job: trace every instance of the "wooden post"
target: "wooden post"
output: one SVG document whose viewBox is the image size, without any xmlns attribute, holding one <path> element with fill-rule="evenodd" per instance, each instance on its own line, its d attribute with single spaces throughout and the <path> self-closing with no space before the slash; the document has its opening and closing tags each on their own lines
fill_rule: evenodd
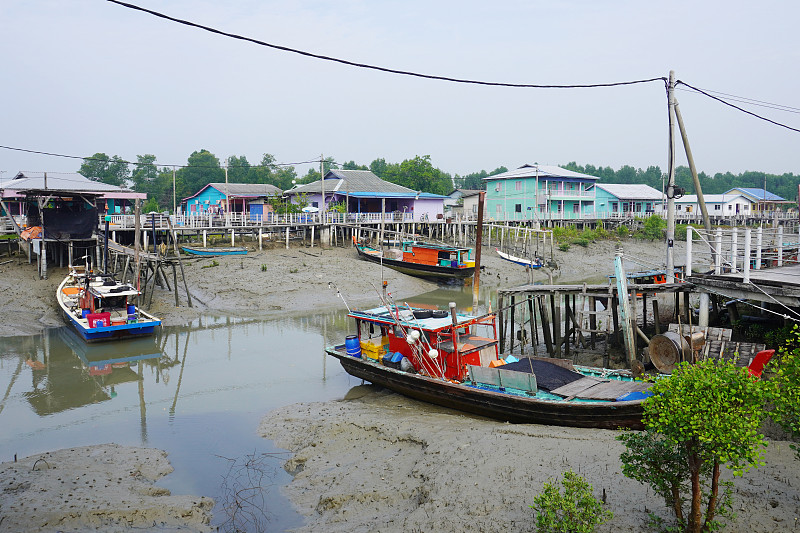
<svg viewBox="0 0 800 533">
<path fill-rule="evenodd" d="M 289 227 L 287 224 L 285 235 L 285 246 L 288 251 L 289 248 Z"/>
<path fill-rule="evenodd" d="M 571 309 L 570 302 L 570 295 L 567 293 L 565 293 L 564 298 L 564 334 L 565 338 L 564 347 L 564 352 L 567 357 L 570 353 L 570 337 L 571 339 L 570 320 Z"/>
<path fill-rule="evenodd" d="M 588 299 L 590 311 L 589 317 L 590 339 L 590 347 L 593 351 L 596 347 L 596 332 L 597 328 L 596 305 L 596 298 L 591 295 Z"/>
<path fill-rule="evenodd" d="M 510 298 L 510 340 L 509 353 L 513 352 L 515 341 L 515 323 L 516 299 L 513 294 Z"/>
<path fill-rule="evenodd" d="M 134 223 L 134 229 L 135 233 L 134 238 L 134 281 L 137 291 L 140 290 L 141 285 L 140 281 L 141 261 L 140 255 L 141 243 L 141 199 L 136 198 L 134 204 L 134 214 L 135 218 Z M 136 304 L 138 305 L 138 295 Z"/>
<path fill-rule="evenodd" d="M 539 315 L 541 319 L 542 327 L 542 332 L 549 357 L 554 357 L 554 350 L 550 326 L 549 314 L 547 311 L 544 296 L 537 296 L 537 302 L 539 309 Z"/>
<path fill-rule="evenodd" d="M 530 293 L 527 298 L 528 307 L 529 313 L 529 320 L 530 334 L 533 353 L 534 357 L 536 357 L 538 353 L 537 342 L 535 318 L 534 306 L 533 305 L 533 300 Z"/>
<path fill-rule="evenodd" d="M 483 204 L 485 196 L 485 191 L 481 191 L 478 196 L 478 218 L 476 228 L 475 261 L 475 267 L 473 279 L 473 310 L 477 307 L 478 303 L 480 279 L 481 255 L 483 227 Z"/>
<path fill-rule="evenodd" d="M 180 250 L 177 240 L 177 235 L 173 228 L 169 219 L 167 219 L 169 228 L 173 241 L 175 253 L 177 258 L 187 297 L 188 307 L 193 307 L 192 301 L 187 282 L 186 283 L 185 273 L 183 268 Z M 177 281 L 175 282 L 176 300 L 176 306 L 178 305 L 177 286 Z M 173 266 L 173 272 L 174 270 L 174 264 Z"/>
<path fill-rule="evenodd" d="M 505 353 L 505 329 L 504 316 L 505 312 L 504 307 L 504 296 L 499 294 L 498 301 L 498 319 L 500 327 L 500 331 L 499 346 L 501 354 Z"/>
<path fill-rule="evenodd" d="M 561 294 L 551 294 L 551 301 L 553 316 L 553 339 L 556 352 L 556 357 L 560 357 L 562 340 L 560 327 L 561 313 Z"/>
<path fill-rule="evenodd" d="M 661 326 L 659 314 L 658 299 L 654 298 L 652 302 L 652 305 L 654 317 L 654 325 L 656 334 L 661 334 Z"/>
</svg>

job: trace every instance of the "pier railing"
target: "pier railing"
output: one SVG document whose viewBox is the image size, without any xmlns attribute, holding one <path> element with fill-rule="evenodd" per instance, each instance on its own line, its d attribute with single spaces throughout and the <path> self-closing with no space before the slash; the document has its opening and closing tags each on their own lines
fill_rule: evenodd
<svg viewBox="0 0 800 533">
<path fill-rule="evenodd" d="M 715 274 L 745 272 L 772 267 L 777 267 L 797 263 L 800 246 L 800 233 L 787 231 L 782 225 L 776 228 L 747 228 L 718 229 L 708 232 L 689 226 L 687 230 L 686 245 L 686 258 L 687 272 L 712 270 Z"/>
</svg>

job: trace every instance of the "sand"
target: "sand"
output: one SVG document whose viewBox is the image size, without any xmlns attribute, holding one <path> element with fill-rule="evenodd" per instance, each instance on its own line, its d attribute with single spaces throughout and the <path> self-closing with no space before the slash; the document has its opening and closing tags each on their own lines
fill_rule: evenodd
<svg viewBox="0 0 800 533">
<path fill-rule="evenodd" d="M 259 432 L 293 453 L 284 467 L 295 476 L 285 491 L 307 520 L 299 532 L 399 532 L 414 531 L 465 532 L 535 531 L 533 511 L 529 507 L 545 482 L 571 469 L 593 485 L 596 498 L 604 497 L 615 518 L 597 530 L 607 532 L 647 532 L 648 511 L 668 519 L 669 513 L 663 502 L 646 487 L 621 475 L 619 456 L 624 447 L 616 439 L 617 431 L 568 428 L 530 424 L 513 425 L 463 414 L 410 399 L 370 385 L 355 388 L 348 399 L 332 402 L 291 405 L 275 410 L 263 419 Z M 788 442 L 774 441 L 767 447 L 766 464 L 736 479 L 733 506 L 739 517 L 725 531 L 770 532 L 795 531 L 800 513 L 800 469 Z"/>
<path fill-rule="evenodd" d="M 309 522 L 304 530 L 415 530 L 434 531 L 527 529 L 532 522 L 528 505 L 544 480 L 570 466 L 588 476 L 597 489 L 606 488 L 614 510 L 635 510 L 635 518 L 615 519 L 618 527 L 634 531 L 641 523 L 642 500 L 651 509 L 659 508 L 658 502 L 640 499 L 647 490 L 618 476 L 618 447 L 612 432 L 565 429 L 542 426 L 514 426 L 467 417 L 380 391 L 358 400 L 285 407 L 271 414 L 262 425 L 262 433 L 296 454 L 286 466 L 299 474 L 286 490 Z M 2 467 L 1 531 L 36 528 L 68 531 L 125 528 L 125 524 L 203 531 L 213 502 L 203 497 L 170 497 L 148 483 L 169 471 L 163 451 L 99 446 L 54 452 L 44 456 L 51 469 L 30 471 L 39 455 Z M 316 309 L 345 307 L 342 297 L 350 305 L 375 305 L 380 284 L 380 267 L 357 258 L 353 248 L 274 248 L 257 251 L 253 245 L 248 255 L 184 260 L 184 271 L 195 307 L 189 308 L 183 286 L 179 283 L 180 306 L 175 306 L 173 292 L 157 288 L 151 309 L 167 325 L 180 325 L 201 314 L 271 317 L 291 313 L 306 314 Z M 37 280 L 36 268 L 22 256 L 0 265 L 1 336 L 36 334 L 46 327 L 64 325 L 53 296 L 67 270 L 51 266 L 48 280 Z M 551 272 L 555 282 L 601 281 L 612 272 L 615 243 L 608 241 L 557 253 L 558 268 Z M 483 287 L 513 287 L 528 282 L 525 270 L 503 261 L 490 248 L 483 248 Z M 768 525 L 775 514 L 781 526 L 796 516 L 797 493 L 776 479 L 782 490 L 775 508 L 765 504 L 766 483 L 759 488 L 747 487 Z M 664 262 L 661 245 L 631 240 L 624 243 L 631 271 Z M 391 294 L 398 300 L 436 289 L 435 283 L 384 270 Z M 786 481 L 800 487 L 785 452 L 778 455 L 787 467 Z M 66 479 L 87 485 L 78 492 L 61 493 Z M 547 272 L 536 271 L 533 279 L 547 282 Z M 106 463 L 105 456 L 123 459 L 119 464 Z M 157 465 L 148 470 L 141 465 L 152 460 Z"/>
<path fill-rule="evenodd" d="M 213 499 L 194 496 L 174 496 L 166 489 L 154 486 L 154 482 L 172 471 L 165 452 L 153 449 L 104 444 L 48 452 L 0 464 L 0 479 L 2 483 L 0 494 L 0 531 L 15 532 L 53 531 L 74 532 L 102 531 L 111 532 L 132 530 L 201 532 L 212 531 L 209 525 Z"/>
</svg>

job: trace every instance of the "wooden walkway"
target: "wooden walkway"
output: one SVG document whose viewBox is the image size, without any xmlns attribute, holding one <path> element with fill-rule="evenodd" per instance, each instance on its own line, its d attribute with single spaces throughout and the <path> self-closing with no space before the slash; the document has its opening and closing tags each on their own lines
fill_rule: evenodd
<svg viewBox="0 0 800 533">
<path fill-rule="evenodd" d="M 776 301 L 790 307 L 800 307 L 800 264 L 754 270 L 749 270 L 749 283 L 745 283 L 744 272 L 717 274 L 692 274 L 687 280 L 703 291 L 735 299 L 743 299 L 774 303 Z"/>
</svg>

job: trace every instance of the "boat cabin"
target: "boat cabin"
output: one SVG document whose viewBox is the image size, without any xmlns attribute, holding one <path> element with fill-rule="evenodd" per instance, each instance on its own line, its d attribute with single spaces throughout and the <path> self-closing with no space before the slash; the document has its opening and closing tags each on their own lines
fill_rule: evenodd
<svg viewBox="0 0 800 533">
<path fill-rule="evenodd" d="M 499 359 L 499 355 L 494 314 L 472 316 L 440 310 L 416 309 L 391 305 L 363 311 L 352 311 L 349 316 L 356 320 L 357 334 L 352 340 L 354 349 L 358 349 L 366 357 L 399 366 L 401 358 L 406 358 L 417 372 L 440 378 L 462 381 L 468 378 L 468 365 L 489 367 L 491 362 Z"/>
<path fill-rule="evenodd" d="M 455 268 L 462 267 L 474 267 L 474 260 L 472 257 L 472 249 L 427 243 L 421 243 L 413 241 L 402 242 L 402 260 L 406 262 L 429 265 L 446 266 Z"/>
</svg>

